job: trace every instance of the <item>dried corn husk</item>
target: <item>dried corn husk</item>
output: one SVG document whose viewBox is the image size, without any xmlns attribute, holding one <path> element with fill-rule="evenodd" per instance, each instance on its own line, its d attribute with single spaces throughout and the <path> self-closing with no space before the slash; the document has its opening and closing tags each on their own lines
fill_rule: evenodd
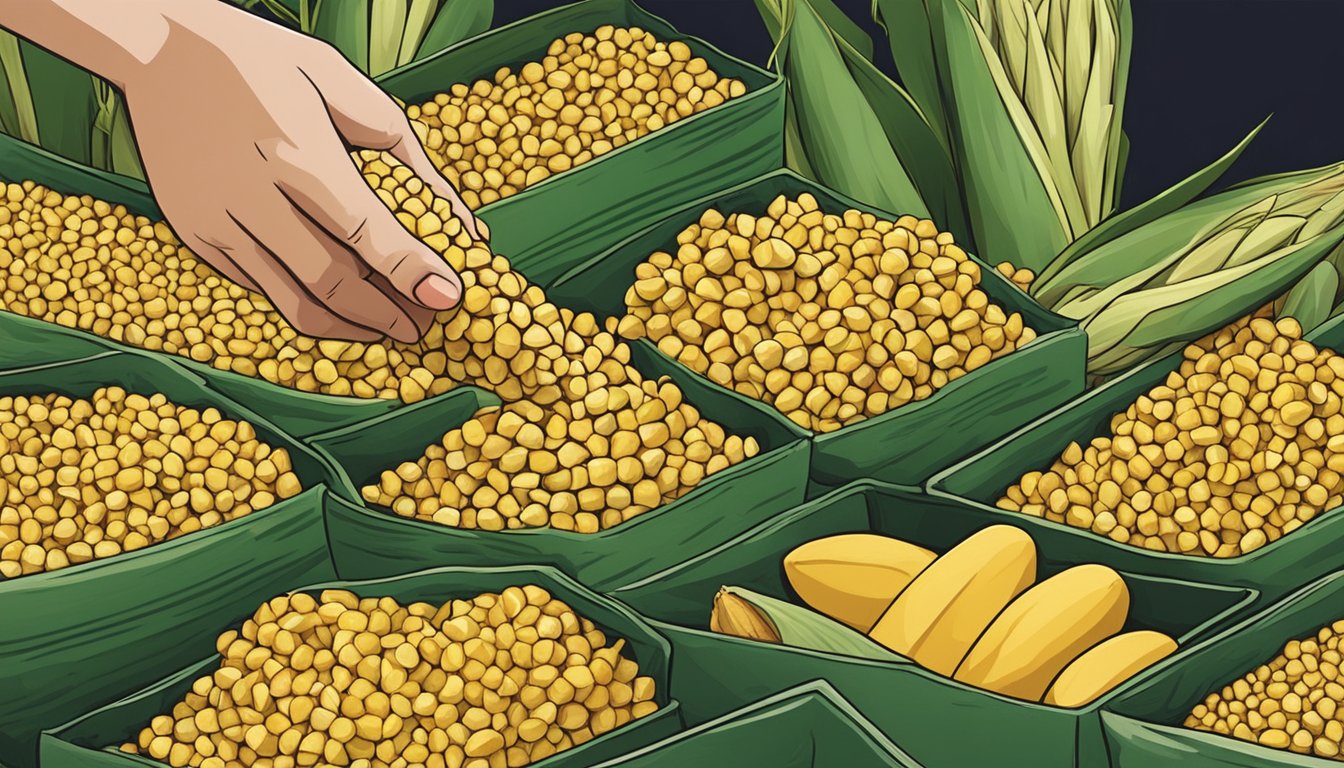
<svg viewBox="0 0 1344 768">
<path fill-rule="evenodd" d="M 1106 376 L 1172 350 L 1280 296 L 1327 258 L 1344 239 L 1344 168 L 1344 164 L 1253 181 L 1163 215 L 1076 257 L 1049 278 L 1033 284 L 1033 293 L 1059 314 L 1080 320 L 1089 337 L 1089 372 Z M 1294 299 L 1294 308 L 1306 300 Z"/>
<path fill-rule="evenodd" d="M 735 586 L 723 586 L 715 596 L 709 629 L 722 634 L 847 656 L 910 663 L 907 659 L 886 649 L 849 627 L 810 609 Z"/>
<path fill-rule="evenodd" d="M 933 128 L 909 95 L 871 63 L 872 41 L 829 0 L 755 0 L 777 46 L 771 60 L 788 82 L 785 135 L 786 163 L 800 173 L 856 199 L 887 210 L 932 219 L 962 241 L 969 236 L 952 164 L 940 131 Z"/>
</svg>

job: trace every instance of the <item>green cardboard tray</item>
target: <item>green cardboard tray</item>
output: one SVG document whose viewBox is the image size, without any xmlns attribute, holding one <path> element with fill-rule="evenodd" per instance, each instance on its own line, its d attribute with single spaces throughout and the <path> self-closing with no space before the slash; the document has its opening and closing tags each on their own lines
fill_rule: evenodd
<svg viewBox="0 0 1344 768">
<path fill-rule="evenodd" d="M 57 724 L 91 703 L 103 703 L 133 691 L 149 670 L 162 669 L 163 660 L 177 658 L 179 640 L 207 639 L 206 619 L 221 607 L 252 599 L 274 579 L 313 579 L 335 575 L 329 564 L 321 507 L 322 483 L 338 476 L 327 460 L 291 440 L 245 408 L 209 392 L 197 378 L 142 354 L 107 352 L 91 358 L 0 373 L 0 395 L 58 392 L 72 396 L 87 396 L 100 386 L 113 383 L 140 394 L 162 392 L 178 404 L 196 407 L 214 406 L 226 415 L 251 421 L 261 439 L 289 450 L 295 470 L 307 489 L 304 493 L 238 519 L 143 549 L 51 572 L 0 580 L 0 745 L 0 754 L 19 768 L 34 766 L 33 744 L 39 729 Z M 99 669 L 93 686 L 80 673 L 89 660 L 116 653 L 117 662 Z M 164 634 L 165 628 L 177 628 L 176 635 Z"/>
<path fill-rule="evenodd" d="M 674 651 L 673 679 L 693 726 L 701 715 L 725 712 L 739 704 L 807 680 L 824 678 L 872 723 L 918 761 L 930 766 L 1020 765 L 1079 768 L 1104 765 L 1105 755 L 1099 713 L 1106 702 L 1164 667 L 1160 663 L 1085 708 L 1065 709 L 1021 701 L 966 686 L 908 663 L 876 661 L 756 642 L 709 632 L 707 626 L 713 597 L 721 585 L 734 585 L 795 602 L 782 569 L 782 558 L 799 544 L 832 534 L 871 531 L 900 538 L 942 552 L 993 521 L 975 511 L 948 506 L 911 488 L 860 480 L 671 568 L 610 593 L 649 618 L 672 640 Z M 1124 573 L 1132 598 L 1127 630 L 1145 628 L 1165 631 L 1185 646 L 1207 635 L 1255 600 L 1254 591 Z M 1039 579 L 1080 562 L 1068 539 L 1036 534 Z"/>
<path fill-rule="evenodd" d="M 1074 323 L 1044 310 L 992 267 L 977 260 L 983 272 L 982 288 L 1008 311 L 1019 311 L 1040 336 L 1027 346 L 948 384 L 928 399 L 908 404 L 833 432 L 813 434 L 812 479 L 820 484 L 833 487 L 864 476 L 904 484 L 920 484 L 933 474 L 1083 392 L 1086 336 Z M 677 234 L 712 206 L 725 214 L 737 211 L 761 213 L 776 196 L 811 192 L 828 213 L 854 208 L 893 219 L 892 213 L 864 205 L 784 169 L 698 199 L 569 271 L 547 286 L 548 295 L 555 303 L 604 316 L 621 316 L 625 313 L 624 296 L 633 281 L 634 268 L 653 252 L 675 246 Z M 661 355 L 648 339 L 638 341 Z"/>
<path fill-rule="evenodd" d="M 1112 768 L 1212 768 L 1219 766 L 1253 768 L 1326 768 L 1339 765 L 1337 761 L 1265 747 L 1228 736 L 1181 727 L 1186 714 L 1207 696 L 1279 655 L 1286 641 L 1313 636 L 1319 628 L 1344 618 L 1344 572 L 1336 572 L 1303 588 L 1264 611 L 1200 643 L 1182 650 L 1163 668 L 1108 706 L 1102 717 Z"/>
<path fill-rule="evenodd" d="M 490 226 L 492 246 L 532 281 L 542 285 L 575 264 L 691 200 L 727 185 L 745 180 L 783 165 L 784 82 L 775 74 L 732 57 L 704 41 L 686 35 L 627 0 L 588 0 L 555 8 L 467 40 L 379 78 L 379 85 L 408 104 L 420 102 L 454 85 L 492 77 L 501 66 L 517 67 L 543 57 L 550 41 L 574 32 L 590 33 L 603 24 L 642 27 L 663 41 L 683 40 L 721 76 L 740 79 L 747 85 L 747 94 L 674 123 L 567 172 L 553 176 L 513 196 L 480 208 L 478 214 Z"/>
<path fill-rule="evenodd" d="M 1080 552 L 1090 559 L 1127 571 L 1210 583 L 1256 587 L 1267 601 L 1275 599 L 1311 580 L 1344 567 L 1344 517 L 1336 509 L 1320 515 L 1301 528 L 1244 556 L 1220 559 L 1154 552 L 1112 541 L 1093 532 L 994 507 L 1002 492 L 1028 471 L 1046 469 L 1072 440 L 1084 445 L 1098 435 L 1109 434 L 1110 417 L 1127 409 L 1139 396 L 1165 380 L 1168 374 L 1179 366 L 1182 356 L 1179 352 L 1122 374 L 929 480 L 930 492 L 999 520 L 1034 530 L 1053 529 L 1073 537 Z M 1344 351 L 1344 315 L 1317 328 L 1306 337 L 1318 345 Z"/>
<path fill-rule="evenodd" d="M 826 682 L 818 679 L 769 697 L 644 748 L 601 764 L 593 768 L 681 768 L 688 765 L 752 765 L 790 768 L 920 768 L 918 764 L 884 736 Z"/>
<path fill-rule="evenodd" d="M 529 563 L 553 565 L 598 591 L 667 567 L 688 553 L 702 551 L 802 502 L 805 496 L 809 447 L 794 426 L 757 402 L 713 388 L 708 382 L 671 366 L 668 360 L 636 348 L 631 360 L 650 379 L 668 373 L 682 388 L 688 402 L 733 433 L 757 438 L 763 453 L 710 477 L 685 496 L 613 528 L 589 535 L 545 528 L 495 532 L 451 528 L 434 523 L 398 517 L 389 510 L 338 501 L 330 509 L 331 542 L 344 578 L 367 578 L 438 565 L 499 565 Z M 312 439 L 315 449 L 333 458 L 356 488 L 377 480 L 381 471 L 420 457 L 426 446 L 438 442 L 446 432 L 460 425 L 482 406 L 498 404 L 498 399 L 480 390 L 466 388 Z"/>
<path fill-rule="evenodd" d="M 670 645 L 649 624 L 612 600 L 594 594 L 549 568 L 441 568 L 381 580 L 333 581 L 290 591 L 315 593 L 324 589 L 346 589 L 362 596 L 391 596 L 399 600 L 443 602 L 455 598 L 468 598 L 485 591 L 498 591 L 510 585 L 538 584 L 615 637 L 628 641 L 623 654 L 639 662 L 641 673 L 654 677 L 659 711 L 584 744 L 535 763 L 538 768 L 591 765 L 664 738 L 682 728 L 681 708 L 669 694 Z M 155 716 L 169 711 L 199 677 L 218 667 L 219 655 L 212 655 L 189 665 L 134 694 L 43 733 L 40 742 L 40 768 L 103 768 L 164 765 L 148 758 L 122 753 L 116 747 L 135 736 Z M 216 632 L 238 624 L 252 613 L 253 605 L 214 612 Z M 197 653 L 214 646 L 209 642 L 185 644 Z M 118 658 L 110 653 L 105 663 L 111 666 Z M 159 669 L 174 669 L 174 665 L 162 664 Z M 273 586 L 288 582 L 272 581 Z"/>
</svg>

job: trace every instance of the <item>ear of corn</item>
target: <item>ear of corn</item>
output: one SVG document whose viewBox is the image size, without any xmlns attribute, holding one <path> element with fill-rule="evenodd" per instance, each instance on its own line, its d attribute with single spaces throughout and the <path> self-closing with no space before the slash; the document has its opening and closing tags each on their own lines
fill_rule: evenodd
<svg viewBox="0 0 1344 768">
<path fill-rule="evenodd" d="M 1189 203 L 1205 191 L 1231 167 L 1268 121 L 1267 117 L 1234 147 L 1214 162 L 1194 173 L 1161 193 L 1133 208 L 1110 217 L 1074 241 L 1041 271 L 1032 292 L 1038 299 L 1048 303 L 1052 298 L 1043 292 L 1061 271 L 1068 269 L 1080 257 L 1121 236 L 1172 212 Z"/>
<path fill-rule="evenodd" d="M 785 134 L 787 163 L 797 171 L 846 194 L 884 208 L 932 218 L 962 238 L 967 229 L 952 164 L 939 135 L 907 93 L 878 70 L 871 60 L 871 41 L 829 0 L 756 0 L 777 47 L 772 58 L 789 83 Z"/>
<path fill-rule="evenodd" d="M 906 659 L 884 648 L 855 630 L 810 609 L 735 586 L 724 586 L 716 596 L 710 626 L 712 631 L 764 642 L 772 642 L 794 647 L 854 657 L 908 663 Z"/>
<path fill-rule="evenodd" d="M 1054 312 L 1080 320 L 1089 337 L 1089 372 L 1101 375 L 1111 374 L 1179 347 L 1278 297 L 1321 262 L 1344 240 L 1344 164 L 1255 182 L 1225 192 L 1156 219 L 1078 258 L 1051 280 L 1033 287 L 1038 296 L 1057 297 L 1050 305 Z"/>
<path fill-rule="evenodd" d="M 1121 127 L 1129 54 L 1129 10 L 1126 0 L 873 0 L 873 15 L 886 28 L 897 68 L 930 124 L 937 128 L 955 158 L 976 250 L 989 260 L 1039 270 L 1063 248 L 1104 219 L 1114 208 L 1127 150 Z"/>
</svg>

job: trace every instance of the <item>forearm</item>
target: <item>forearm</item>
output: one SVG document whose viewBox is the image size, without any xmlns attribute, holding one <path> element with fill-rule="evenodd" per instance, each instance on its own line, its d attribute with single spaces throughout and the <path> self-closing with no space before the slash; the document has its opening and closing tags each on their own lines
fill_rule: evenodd
<svg viewBox="0 0 1344 768">
<path fill-rule="evenodd" d="M 214 0 L 0 0 L 0 26 L 101 76 L 121 88 L 139 71 L 152 64 L 172 38 L 188 28 L 212 21 L 211 17 L 234 9 Z"/>
</svg>

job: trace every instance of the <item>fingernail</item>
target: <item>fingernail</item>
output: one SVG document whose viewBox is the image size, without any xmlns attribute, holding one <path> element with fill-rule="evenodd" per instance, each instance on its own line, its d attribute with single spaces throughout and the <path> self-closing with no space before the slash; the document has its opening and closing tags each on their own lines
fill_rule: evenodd
<svg viewBox="0 0 1344 768">
<path fill-rule="evenodd" d="M 450 309 L 456 305 L 461 296 L 461 287 L 456 281 L 437 274 L 432 274 L 419 281 L 414 290 L 415 297 L 422 305 L 435 309 L 443 310 Z"/>
</svg>

